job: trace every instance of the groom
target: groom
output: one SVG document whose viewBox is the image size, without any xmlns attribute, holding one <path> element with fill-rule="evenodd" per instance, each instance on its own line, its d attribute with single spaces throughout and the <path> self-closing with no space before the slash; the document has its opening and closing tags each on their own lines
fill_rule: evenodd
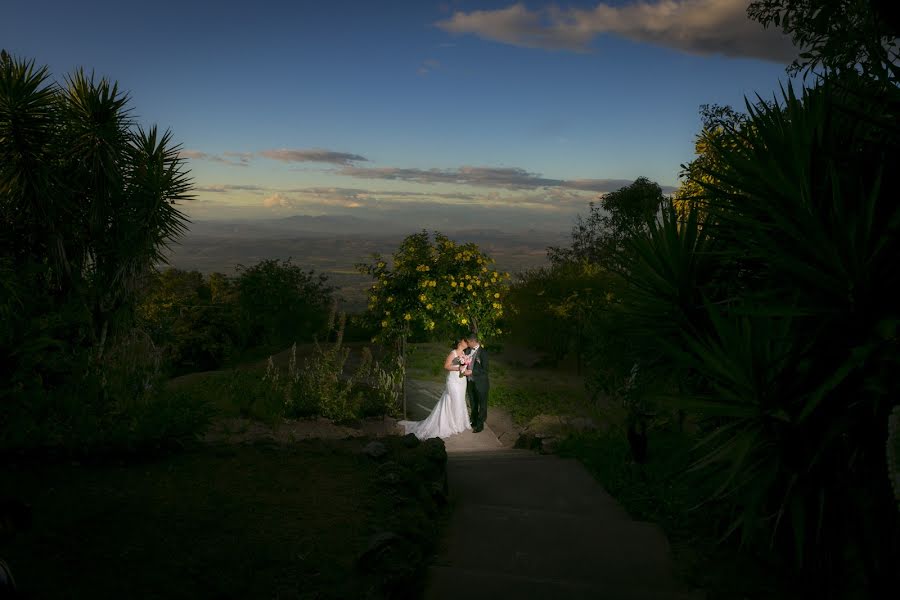
<svg viewBox="0 0 900 600">
<path fill-rule="evenodd" d="M 486 418 L 489 387 L 488 368 L 488 358 L 484 349 L 480 346 L 476 332 L 470 332 L 467 337 L 468 348 L 464 352 L 469 356 L 474 358 L 465 372 L 467 379 L 467 393 L 471 410 L 471 423 L 473 432 L 477 433 L 483 430 Z"/>
</svg>

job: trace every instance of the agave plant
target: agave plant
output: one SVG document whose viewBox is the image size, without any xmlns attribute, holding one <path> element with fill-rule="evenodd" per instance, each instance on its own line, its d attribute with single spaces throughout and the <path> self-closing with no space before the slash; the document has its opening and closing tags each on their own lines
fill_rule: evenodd
<svg viewBox="0 0 900 600">
<path fill-rule="evenodd" d="M 695 470 L 717 483 L 713 497 L 731 506 L 734 518 L 723 534 L 737 533 L 747 542 L 762 538 L 790 554 L 813 583 L 840 595 L 854 587 L 870 590 L 892 578 L 898 555 L 898 517 L 884 476 L 886 425 L 898 383 L 898 289 L 890 283 L 900 280 L 900 213 L 897 184 L 888 169 L 900 163 L 896 133 L 897 91 L 861 97 L 852 75 L 838 81 L 826 80 L 799 95 L 789 86 L 776 103 L 747 104 L 747 123 L 726 133 L 728 142 L 716 148 L 717 159 L 699 183 L 703 190 L 686 220 L 675 224 L 673 216 L 634 243 L 638 250 L 625 275 L 630 284 L 628 309 L 645 341 L 656 340 L 661 362 L 684 373 L 681 406 L 697 415 L 705 426 Z M 887 123 L 864 115 L 887 114 Z"/>
</svg>

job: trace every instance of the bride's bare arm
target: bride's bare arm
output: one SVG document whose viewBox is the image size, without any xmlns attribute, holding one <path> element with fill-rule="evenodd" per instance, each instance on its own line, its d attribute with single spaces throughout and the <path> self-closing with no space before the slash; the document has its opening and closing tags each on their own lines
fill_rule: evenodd
<svg viewBox="0 0 900 600">
<path fill-rule="evenodd" d="M 453 361 L 456 357 L 452 351 L 447 357 L 444 364 L 444 369 L 450 371 L 459 371 L 459 366 L 453 364 Z"/>
</svg>

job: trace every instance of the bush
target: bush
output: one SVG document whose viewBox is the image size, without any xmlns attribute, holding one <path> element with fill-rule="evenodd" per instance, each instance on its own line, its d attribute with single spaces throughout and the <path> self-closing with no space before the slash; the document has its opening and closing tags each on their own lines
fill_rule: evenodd
<svg viewBox="0 0 900 600">
<path fill-rule="evenodd" d="M 367 347 L 363 349 L 362 361 L 358 373 L 358 383 L 362 398 L 360 406 L 360 417 L 385 416 L 399 417 L 402 413 L 401 399 L 403 379 L 403 363 L 400 357 L 396 357 L 392 364 L 388 363 L 387 368 L 374 358 L 370 349 Z"/>
<path fill-rule="evenodd" d="M 274 259 L 261 261 L 250 267 L 238 266 L 239 275 L 236 280 L 242 340 L 245 346 L 268 344 L 280 344 L 284 346 L 296 339 L 309 339 L 320 332 L 326 323 L 333 290 L 327 283 L 327 277 L 322 274 L 317 275 L 312 271 L 305 271 L 300 267 L 291 263 L 291 258 L 285 261 Z"/>
<path fill-rule="evenodd" d="M 240 334 L 238 326 L 237 293 L 231 280 L 223 275 L 215 273 L 207 277 L 196 271 L 189 272 L 171 268 L 159 273 L 153 273 L 147 278 L 136 309 L 138 324 L 150 334 L 156 344 L 163 349 L 164 359 L 175 375 L 191 372 L 217 369 L 233 355 L 240 342 Z"/>
<path fill-rule="evenodd" d="M 204 432 L 212 416 L 212 407 L 204 401 L 165 391 L 158 352 L 146 335 L 136 332 L 109 345 L 105 356 L 99 357 L 82 354 L 69 357 L 68 367 L 81 366 L 80 376 L 70 377 L 49 389 L 32 389 L 31 393 L 18 395 L 5 408 L 0 433 L 0 452 L 45 452 L 82 455 L 143 452 L 182 446 Z"/>
</svg>

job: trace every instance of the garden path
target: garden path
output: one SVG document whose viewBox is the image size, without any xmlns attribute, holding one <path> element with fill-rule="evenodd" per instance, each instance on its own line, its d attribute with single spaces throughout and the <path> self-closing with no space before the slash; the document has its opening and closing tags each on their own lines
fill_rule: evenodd
<svg viewBox="0 0 900 600">
<path fill-rule="evenodd" d="M 491 410 L 485 430 L 477 434 L 469 431 L 445 440 L 448 456 L 448 476 L 452 513 L 437 557 L 429 571 L 425 599 L 440 600 L 516 598 L 520 600 L 547 598 L 627 600 L 679 600 L 690 597 L 679 593 L 673 577 L 669 545 L 662 531 L 654 524 L 633 520 L 577 461 L 515 449 L 500 443 L 492 428 Z M 427 382 L 413 380 L 409 390 L 409 417 L 421 419 L 435 403 L 439 389 Z M 493 418 L 503 418 L 498 410 Z"/>
</svg>

